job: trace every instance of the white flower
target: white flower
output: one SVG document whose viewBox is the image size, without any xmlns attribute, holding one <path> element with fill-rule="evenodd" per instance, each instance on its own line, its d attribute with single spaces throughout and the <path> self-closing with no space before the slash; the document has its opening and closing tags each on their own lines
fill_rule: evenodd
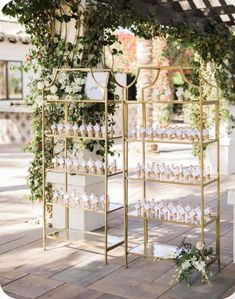
<svg viewBox="0 0 235 299">
<path fill-rule="evenodd" d="M 200 241 L 196 243 L 196 248 L 201 251 L 202 250 L 204 249 L 205 245 L 203 242 Z"/>
<path fill-rule="evenodd" d="M 72 93 L 73 90 L 72 90 L 71 86 L 66 86 L 65 91 L 67 93 Z"/>
<path fill-rule="evenodd" d="M 55 94 L 58 90 L 58 88 L 54 85 L 53 84 L 50 88 L 50 92 L 53 94 Z"/>
<path fill-rule="evenodd" d="M 75 78 L 77 79 L 74 79 L 74 83 L 72 84 L 77 85 L 81 85 L 82 84 L 81 81 L 83 79 L 79 78 Z"/>
<path fill-rule="evenodd" d="M 40 90 L 42 90 L 45 86 L 43 82 L 38 82 L 37 84 L 37 88 Z"/>
<path fill-rule="evenodd" d="M 53 95 L 52 98 L 52 100 L 56 100 L 55 101 L 59 100 L 59 96 L 55 95 Z"/>
<path fill-rule="evenodd" d="M 181 266 L 182 271 L 183 270 L 187 269 L 191 267 L 191 264 L 189 260 L 187 260 L 183 262 Z"/>
<path fill-rule="evenodd" d="M 72 85 L 72 89 L 73 93 L 77 93 L 80 92 L 82 88 L 81 87 L 81 86 L 76 85 Z"/>
<path fill-rule="evenodd" d="M 75 79 L 75 83 L 77 79 L 77 84 L 82 85 L 84 85 L 86 81 L 86 79 L 82 78 L 79 78 Z"/>
<path fill-rule="evenodd" d="M 204 272 L 205 271 L 206 263 L 203 261 L 197 261 L 193 262 L 193 265 L 195 268 L 196 269 L 200 272 Z"/>
<path fill-rule="evenodd" d="M 38 106 L 42 106 L 42 100 L 43 102 L 42 96 L 37 96 L 35 100 L 35 102 Z"/>
<path fill-rule="evenodd" d="M 179 87 L 176 92 L 177 97 L 178 97 L 184 94 L 184 89 L 181 87 Z"/>
<path fill-rule="evenodd" d="M 60 73 L 59 78 L 58 80 L 60 84 L 64 84 L 64 82 L 65 82 L 67 78 L 65 73 Z"/>
<path fill-rule="evenodd" d="M 191 94 L 189 90 L 186 90 L 184 93 L 185 98 L 188 98 L 186 99 L 190 98 Z"/>
<path fill-rule="evenodd" d="M 48 87 L 49 87 L 50 83 L 49 81 L 44 81 L 45 86 Z"/>
</svg>

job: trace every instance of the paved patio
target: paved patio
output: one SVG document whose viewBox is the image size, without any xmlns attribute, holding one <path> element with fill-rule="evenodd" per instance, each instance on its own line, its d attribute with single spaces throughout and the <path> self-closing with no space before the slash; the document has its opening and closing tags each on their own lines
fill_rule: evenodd
<svg viewBox="0 0 235 299">
<path fill-rule="evenodd" d="M 120 247 L 110 252 L 108 265 L 105 265 L 101 242 L 83 244 L 59 242 L 54 240 L 48 241 L 48 251 L 42 252 L 42 233 L 40 225 L 26 222 L 32 217 L 32 204 L 24 199 L 28 192 L 25 182 L 30 155 L 21 151 L 20 147 L 0 146 L 0 207 L 1 211 L 0 224 L 0 284 L 7 293 L 14 298 L 21 299 L 37 298 L 44 299 L 48 298 L 63 299 L 77 298 L 88 299 L 98 298 L 103 299 L 120 299 L 124 298 L 143 299 L 159 298 L 164 299 L 192 299 L 196 298 L 207 299 L 225 298 L 235 292 L 235 266 L 232 262 L 232 209 L 227 204 L 227 191 L 234 187 L 235 176 L 224 177 L 222 181 L 221 216 L 221 252 L 222 270 L 218 274 L 216 264 L 211 267 L 212 277 L 212 288 L 201 284 L 197 276 L 193 277 L 193 286 L 189 288 L 183 284 L 177 284 L 172 280 L 175 272 L 173 264 L 167 261 L 153 261 L 134 256 L 129 257 L 129 268 L 125 269 L 123 256 L 124 248 Z M 175 226 L 152 223 L 151 235 L 158 241 L 176 245 L 187 235 L 189 239 L 193 240 L 199 235 L 199 230 L 192 230 L 185 226 Z M 158 192 L 159 196 L 170 198 L 177 196 L 189 199 L 194 202 L 198 190 L 184 188 L 170 189 L 166 186 L 162 186 Z M 142 238 L 143 227 L 141 222 L 131 220 L 129 224 L 130 238 L 129 246 L 131 247 L 138 243 Z M 120 211 L 113 215 L 110 227 L 112 233 L 121 237 L 123 217 Z M 211 186 L 207 193 L 207 200 L 213 208 L 215 187 Z M 214 236 L 212 224 L 206 232 L 206 242 L 213 244 Z M 187 157 L 187 148 L 177 152 L 177 157 Z M 132 184 L 131 189 L 131 197 L 135 196 L 139 186 Z M 118 187 L 118 181 L 114 181 L 112 192 Z M 157 192 L 152 185 L 151 193 Z M 176 153 L 169 153 L 173 157 Z M 166 153 L 162 153 L 163 158 Z"/>
</svg>

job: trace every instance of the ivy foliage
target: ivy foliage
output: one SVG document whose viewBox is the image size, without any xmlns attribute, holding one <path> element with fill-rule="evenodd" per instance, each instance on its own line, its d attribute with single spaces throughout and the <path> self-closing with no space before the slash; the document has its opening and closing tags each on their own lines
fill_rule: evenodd
<svg viewBox="0 0 235 299">
<path fill-rule="evenodd" d="M 40 91 L 37 87 L 37 82 L 49 79 L 54 68 L 67 67 L 71 68 L 80 67 L 94 67 L 102 61 L 104 47 L 111 46 L 117 38 L 113 31 L 121 27 L 130 29 L 136 36 L 147 39 L 159 37 L 163 37 L 192 49 L 200 58 L 195 64 L 200 67 L 204 67 L 209 62 L 214 63 L 215 77 L 222 91 L 222 96 L 231 102 L 235 103 L 235 86 L 234 82 L 235 74 L 235 37 L 226 26 L 212 22 L 208 23 L 203 29 L 197 27 L 193 24 L 173 24 L 169 26 L 161 26 L 150 16 L 141 16 L 136 13 L 131 5 L 131 1 L 109 0 L 100 1 L 88 0 L 84 1 L 78 0 L 14 0 L 5 6 L 4 13 L 17 18 L 19 22 L 25 26 L 26 32 L 30 35 L 33 47 L 29 56 L 28 62 L 25 66 L 25 70 L 33 70 L 38 76 L 30 83 L 31 93 L 27 100 L 33 104 L 33 120 L 34 136 L 29 149 L 35 155 L 29 171 L 28 181 L 31 191 L 30 200 L 42 200 L 42 185 L 41 118 Z M 74 110 L 73 118 L 81 119 L 81 115 L 87 119 L 102 118 L 104 113 L 97 106 L 92 105 L 85 110 Z M 54 107 L 52 111 L 48 111 L 48 115 L 55 123 L 61 116 L 61 107 Z M 73 40 L 69 39 L 69 26 L 72 23 L 76 30 Z M 49 149 L 51 145 L 47 145 L 46 163 L 51 160 L 52 154 Z M 97 144 L 88 143 L 84 146 L 91 151 Z M 103 144 L 99 144 L 98 154 L 103 154 Z M 109 109 L 110 115 L 114 115 L 115 105 Z M 119 54 L 117 50 L 113 49 L 113 55 Z M 82 6 L 82 2 L 86 2 L 86 7 Z M 85 35 L 81 33 L 85 27 Z"/>
</svg>

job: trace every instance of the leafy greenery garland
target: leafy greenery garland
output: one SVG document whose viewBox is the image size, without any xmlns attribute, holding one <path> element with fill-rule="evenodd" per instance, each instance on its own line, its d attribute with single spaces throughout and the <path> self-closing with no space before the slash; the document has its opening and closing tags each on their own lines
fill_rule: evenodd
<svg viewBox="0 0 235 299">
<path fill-rule="evenodd" d="M 200 59 L 195 64 L 204 68 L 207 63 L 212 61 L 215 67 L 214 71 L 216 79 L 222 91 L 222 96 L 230 102 L 235 103 L 235 86 L 234 82 L 235 72 L 235 37 L 226 26 L 210 22 L 202 30 L 192 25 L 179 24 L 170 26 L 162 26 L 149 16 L 144 18 L 136 15 L 130 5 L 130 1 L 125 1 L 125 10 L 122 6 L 123 1 L 113 0 L 100 1 L 86 0 L 86 8 L 81 8 L 81 0 L 13 0 L 4 9 L 5 14 L 18 18 L 19 22 L 25 25 L 27 33 L 31 36 L 33 47 L 30 54 L 29 61 L 24 68 L 36 71 L 38 78 L 30 82 L 31 93 L 27 100 L 33 104 L 33 119 L 34 136 L 29 149 L 35 156 L 30 168 L 28 180 L 31 191 L 30 200 L 42 200 L 42 179 L 41 124 L 41 112 L 40 99 L 41 93 L 37 86 L 38 82 L 49 79 L 53 68 L 66 67 L 94 67 L 102 61 L 103 50 L 105 46 L 111 46 L 116 40 L 116 35 L 112 33 L 121 26 L 130 29 L 136 36 L 148 39 L 155 37 L 163 37 L 178 43 L 195 51 Z M 77 35 L 73 43 L 66 40 L 62 29 L 73 19 L 77 31 Z M 85 112 L 87 119 L 91 119 L 94 115 L 100 114 L 101 119 L 103 112 L 94 104 Z M 61 116 L 61 107 L 54 107 L 52 111 L 48 111 L 48 115 L 55 123 Z M 86 29 L 84 36 L 79 36 L 78 31 L 82 24 Z M 53 153 L 48 150 L 46 154 L 46 162 L 50 161 Z M 85 146 L 90 150 L 94 150 L 94 143 L 89 143 Z M 114 114 L 115 106 L 110 109 L 110 114 Z M 119 54 L 117 50 L 113 48 L 113 55 Z M 82 115 L 77 110 L 77 119 Z M 99 143 L 101 155 L 103 145 Z M 48 192 L 50 192 L 50 186 L 48 186 Z"/>
</svg>

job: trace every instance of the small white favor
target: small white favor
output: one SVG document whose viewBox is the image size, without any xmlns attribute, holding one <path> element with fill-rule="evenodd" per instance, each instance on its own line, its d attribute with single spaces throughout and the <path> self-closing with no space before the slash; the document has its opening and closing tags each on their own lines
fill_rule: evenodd
<svg viewBox="0 0 235 299">
<path fill-rule="evenodd" d="M 101 135 L 101 131 L 100 126 L 97 122 L 93 128 L 95 133 L 95 137 L 97 138 L 101 138 L 102 136 Z"/>
</svg>

